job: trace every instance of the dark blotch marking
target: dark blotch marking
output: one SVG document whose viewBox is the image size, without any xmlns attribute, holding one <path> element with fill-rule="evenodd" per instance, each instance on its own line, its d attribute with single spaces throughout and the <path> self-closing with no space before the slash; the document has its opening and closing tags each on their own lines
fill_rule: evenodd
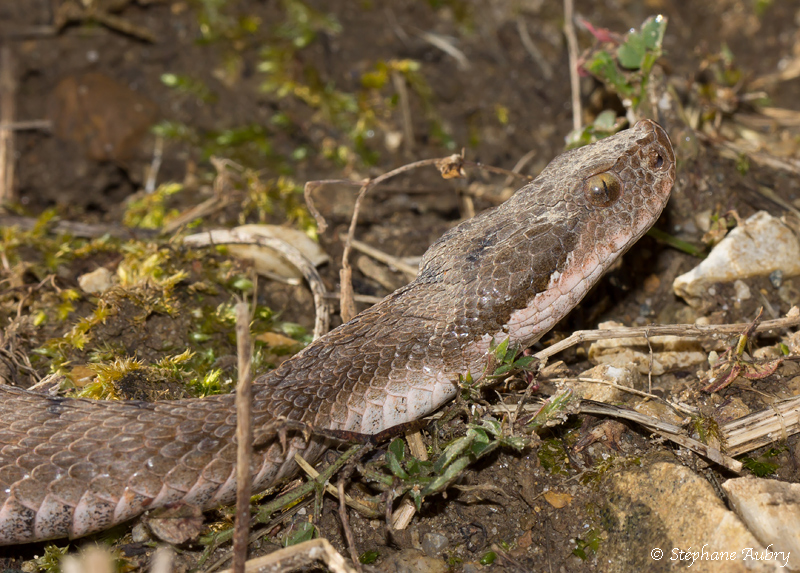
<svg viewBox="0 0 800 573">
<path fill-rule="evenodd" d="M 478 263 L 480 260 L 482 255 L 487 248 L 494 245 L 496 242 L 496 234 L 493 233 L 489 235 L 481 237 L 474 248 L 468 252 L 465 258 L 470 263 Z"/>
</svg>

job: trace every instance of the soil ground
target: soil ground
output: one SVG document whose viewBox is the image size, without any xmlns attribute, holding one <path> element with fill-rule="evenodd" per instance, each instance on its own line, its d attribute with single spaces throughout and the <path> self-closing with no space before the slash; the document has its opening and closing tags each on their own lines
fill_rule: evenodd
<svg viewBox="0 0 800 573">
<path fill-rule="evenodd" d="M 561 151 L 572 125 L 569 70 L 561 2 L 539 0 L 363 2 L 332 1 L 94 0 L 0 0 L 0 36 L 14 58 L 16 121 L 50 120 L 49 128 L 16 131 L 14 195 L 6 210 L 16 216 L 38 217 L 49 210 L 60 220 L 117 228 L 143 194 L 154 155 L 163 147 L 156 183 L 181 182 L 182 190 L 164 199 L 162 223 L 204 201 L 231 194 L 203 217 L 202 229 L 257 221 L 311 228 L 311 217 L 303 210 L 302 184 L 315 179 L 365 179 L 418 159 L 447 156 L 464 148 L 467 159 L 511 170 L 523 157 L 522 173 L 535 175 Z M 470 493 L 453 491 L 428 499 L 408 530 L 388 536 L 381 520 L 350 518 L 358 552 L 377 551 L 382 569 L 403 549 L 424 547 L 425 534 L 444 533 L 450 542 L 436 557 L 453 570 L 473 570 L 493 546 L 507 553 L 487 570 L 587 571 L 604 568 L 595 552 L 582 559 L 572 552 L 590 531 L 602 531 L 603 488 L 569 478 L 611 455 L 631 460 L 655 449 L 674 450 L 669 444 L 652 444 L 643 430 L 626 425 L 618 444 L 596 443 L 590 453 L 568 454 L 565 466 L 554 470 L 534 448 L 521 453 L 505 450 L 467 468 L 459 484 L 498 486 Z M 577 0 L 576 14 L 596 28 L 623 34 L 658 12 L 669 18 L 660 66 L 686 106 L 708 121 L 725 123 L 754 112 L 747 94 L 769 99 L 772 108 L 798 109 L 800 79 L 770 82 L 748 92 L 754 80 L 784 70 L 800 53 L 800 1 L 722 0 L 717 2 Z M 224 379 L 232 379 L 235 348 L 219 324 L 197 336 L 197 307 L 209 313 L 232 300 L 236 277 L 253 277 L 249 268 L 215 253 L 164 262 L 164 272 L 188 270 L 167 304 L 158 301 L 169 289 L 161 283 L 119 298 L 115 313 L 92 334 L 107 345 L 106 359 L 126 353 L 149 364 L 187 347 L 201 353 L 213 341 Z M 97 307 L 88 295 L 67 301 L 60 293 L 77 287 L 77 277 L 103 266 L 114 272 L 129 253 L 96 244 L 51 263 L 58 245 L 41 238 L 14 250 L 20 264 L 0 275 L 3 321 L 6 349 L 13 333 L 15 355 L 33 356 L 30 371 L 6 365 L 0 377 L 26 388 L 50 371 L 53 354 L 32 353 L 61 337 Z M 743 218 L 762 208 L 779 216 L 785 209 L 758 190 L 767 187 L 785 202 L 800 208 L 800 181 L 794 174 L 733 157 L 664 118 L 678 153 L 678 181 L 658 229 L 702 247 L 696 214 L 735 211 Z M 446 182 L 433 171 L 416 171 L 369 195 L 363 206 L 356 237 L 396 257 L 416 257 L 457 221 L 500 202 L 511 184 L 476 170 L 465 180 Z M 672 294 L 672 280 L 699 260 L 647 237 L 638 243 L 587 298 L 542 344 L 610 318 L 628 325 L 688 322 L 698 316 Z M 328 289 L 337 292 L 343 233 L 348 228 L 357 186 L 331 185 L 314 191 L 316 205 L 330 225 L 318 240 L 333 261 L 319 270 Z M 304 340 L 293 325 L 312 330 L 315 306 L 307 289 L 260 280 L 257 286 L 258 304 L 273 311 L 268 328 Z M 717 322 L 749 322 L 761 302 L 730 304 L 729 291 L 724 290 L 700 312 Z M 624 113 L 618 98 L 593 78 L 580 80 L 585 122 L 606 108 Z M 392 271 L 383 280 L 357 263 L 353 286 L 359 295 L 384 296 L 407 279 Z M 800 299 L 800 279 L 787 280 L 789 296 L 780 297 L 765 278 L 747 282 L 783 314 Z M 42 545 L 0 548 L 0 565 L 8 570 L 31 570 L 33 557 L 44 552 Z M 335 502 L 326 499 L 320 530 L 344 555 L 348 554 Z M 779 478 L 796 482 L 800 445 L 794 436 L 777 459 Z M 148 566 L 150 546 L 125 536 L 116 542 L 132 566 Z M 656 389 L 700 387 L 697 371 L 686 369 L 656 379 Z M 168 386 L 121 389 L 123 399 L 191 393 L 168 380 Z M 546 439 L 565 445 L 599 420 L 578 418 Z M 572 376 L 590 367 L 584 348 L 559 355 Z M 68 350 L 57 365 L 67 372 L 90 360 L 87 352 Z M 242 168 L 221 184 L 211 161 L 234 160 Z M 176 570 L 196 568 L 197 545 L 188 544 L 178 558 Z M 571 503 L 558 509 L 537 495 L 550 489 L 571 495 Z M 797 134 L 787 130 L 779 147 L 784 157 L 797 158 Z M 300 347 L 265 350 L 264 371 Z M 777 391 L 781 378 L 758 381 L 759 392 Z M 756 407 L 754 396 L 734 389 L 725 398 L 739 397 Z M 591 33 L 578 29 L 581 49 L 593 45 Z M 443 442 L 459 431 L 459 421 L 437 436 Z M 194 285 L 213 283 L 200 304 Z M 253 555 L 276 548 L 266 541 L 254 546 Z M 142 246 L 142 258 L 156 253 Z"/>
</svg>

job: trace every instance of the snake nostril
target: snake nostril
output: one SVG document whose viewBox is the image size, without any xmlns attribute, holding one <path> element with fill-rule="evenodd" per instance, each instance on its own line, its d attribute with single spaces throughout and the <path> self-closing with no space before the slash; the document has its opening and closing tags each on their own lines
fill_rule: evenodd
<svg viewBox="0 0 800 573">
<path fill-rule="evenodd" d="M 656 157 L 655 166 L 656 168 L 660 168 L 663 166 L 664 162 L 663 157 L 659 153 Z"/>
</svg>

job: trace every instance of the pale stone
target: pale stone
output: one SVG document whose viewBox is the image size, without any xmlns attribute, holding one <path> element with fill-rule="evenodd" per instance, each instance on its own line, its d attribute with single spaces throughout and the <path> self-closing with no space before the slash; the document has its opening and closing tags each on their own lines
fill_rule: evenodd
<svg viewBox="0 0 800 573">
<path fill-rule="evenodd" d="M 99 294 L 104 292 L 113 286 L 113 281 L 112 274 L 106 267 L 99 267 L 98 269 L 80 276 L 78 280 L 79 285 L 83 291 L 89 294 Z"/>
<path fill-rule="evenodd" d="M 721 485 L 727 493 L 733 509 L 749 529 L 764 546 L 771 546 L 772 552 L 791 553 L 788 564 L 789 570 L 800 571 L 800 484 L 768 479 L 748 478 L 735 478 L 725 482 Z"/>
<path fill-rule="evenodd" d="M 674 293 L 683 298 L 692 306 L 700 306 L 704 296 L 714 290 L 709 286 L 715 283 L 728 282 L 755 276 L 766 276 L 775 271 L 781 270 L 784 276 L 792 276 L 800 274 L 800 241 L 794 229 L 784 220 L 773 217 L 764 211 L 760 211 L 748 218 L 743 225 L 732 230 L 711 252 L 708 257 L 692 270 L 676 278 L 673 284 Z"/>
</svg>

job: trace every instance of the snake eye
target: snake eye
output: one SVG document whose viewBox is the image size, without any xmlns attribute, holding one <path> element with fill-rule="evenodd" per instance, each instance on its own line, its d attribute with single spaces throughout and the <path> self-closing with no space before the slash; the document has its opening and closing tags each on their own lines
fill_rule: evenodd
<svg viewBox="0 0 800 573">
<path fill-rule="evenodd" d="M 605 207 L 609 206 L 618 200 L 622 191 L 622 183 L 616 175 L 610 172 L 605 172 L 589 177 L 585 183 L 585 195 L 590 204 L 600 207 Z"/>
</svg>

